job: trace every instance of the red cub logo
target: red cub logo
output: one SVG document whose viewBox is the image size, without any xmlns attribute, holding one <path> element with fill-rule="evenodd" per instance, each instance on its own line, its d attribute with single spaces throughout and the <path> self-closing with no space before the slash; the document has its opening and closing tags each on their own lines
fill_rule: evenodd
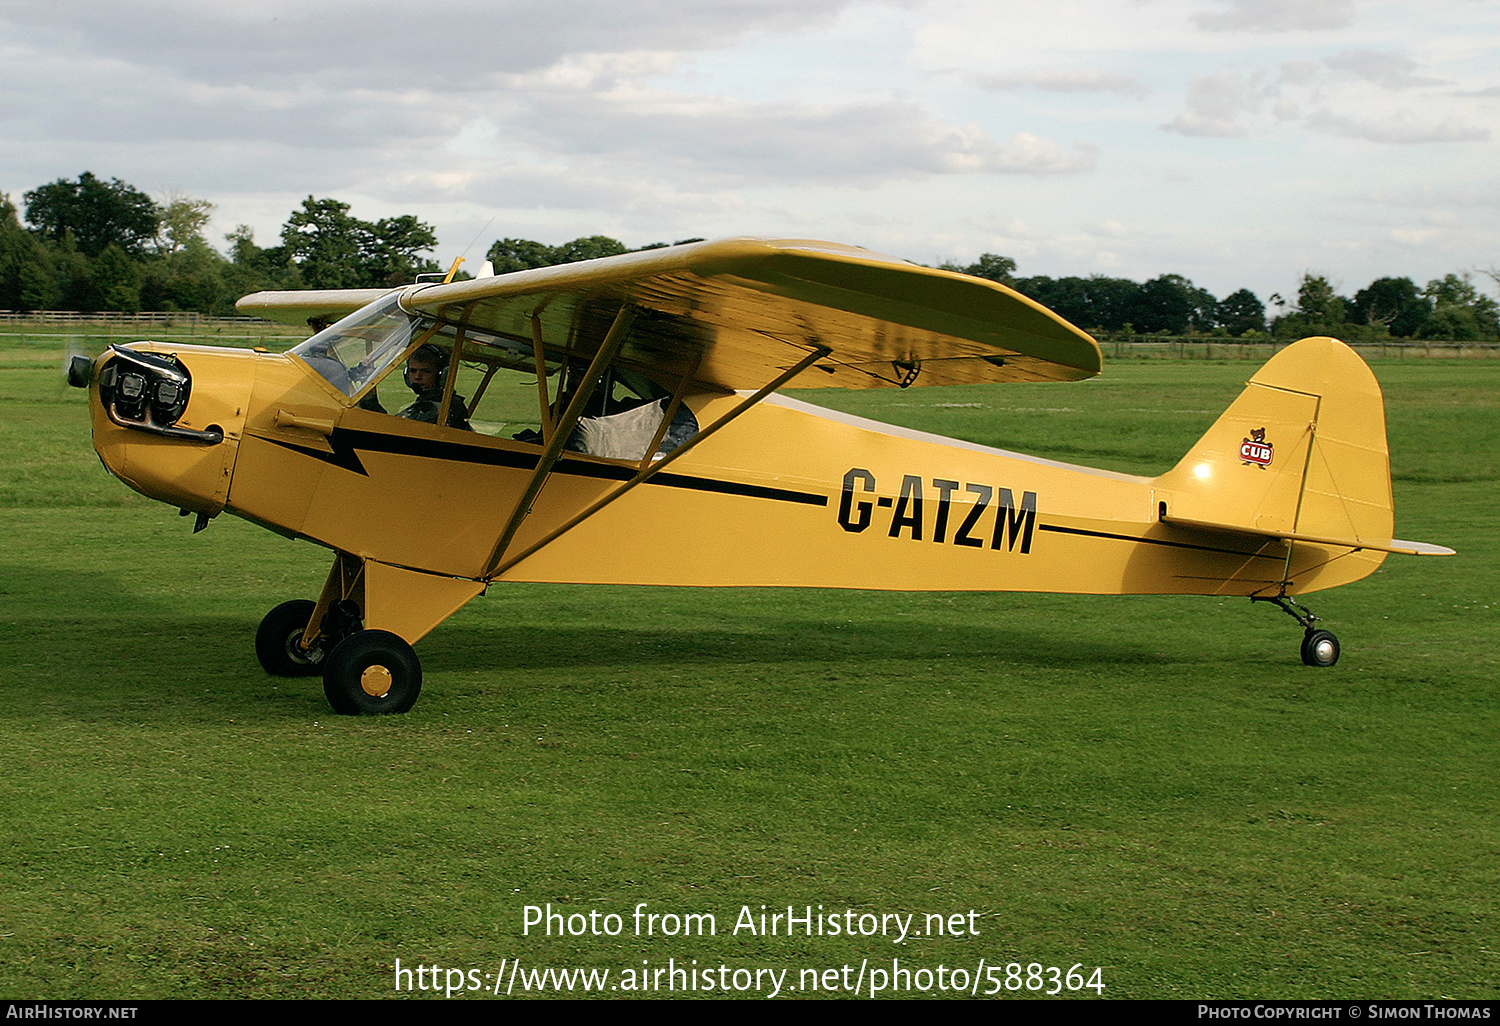
<svg viewBox="0 0 1500 1026">
<path fill-rule="evenodd" d="M 1251 437 L 1243 440 L 1239 450 L 1239 454 L 1244 465 L 1256 465 L 1263 469 L 1271 464 L 1273 457 L 1273 447 L 1271 443 L 1265 442 L 1265 428 L 1251 430 Z"/>
</svg>

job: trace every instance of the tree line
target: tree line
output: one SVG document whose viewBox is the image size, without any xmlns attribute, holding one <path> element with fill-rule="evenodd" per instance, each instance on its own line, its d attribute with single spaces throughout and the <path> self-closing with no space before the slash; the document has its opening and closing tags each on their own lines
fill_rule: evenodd
<svg viewBox="0 0 1500 1026">
<path fill-rule="evenodd" d="M 1219 300 L 1181 275 L 1167 274 L 1143 283 L 1097 275 L 1086 277 L 1016 277 L 1016 261 L 996 254 L 985 254 L 971 265 L 943 264 L 943 268 L 997 281 L 1009 286 L 1095 334 L 1118 333 L 1221 336 L 1253 341 L 1260 338 L 1293 339 L 1314 335 L 1330 335 L 1349 341 L 1395 339 L 1500 340 L 1500 304 L 1477 289 L 1470 274 L 1449 274 L 1420 288 L 1409 277 L 1377 279 L 1350 298 L 1340 296 L 1325 277 L 1309 273 L 1302 276 L 1295 303 L 1275 293 L 1269 297 L 1270 310 L 1252 291 L 1243 288 Z M 1486 270 L 1485 274 L 1500 284 L 1500 273 Z"/>
<path fill-rule="evenodd" d="M 106 181 L 85 170 L 77 179 L 62 178 L 24 193 L 21 206 L 0 193 L 0 310 L 140 311 L 151 310 L 230 314 L 239 296 L 265 289 L 394 287 L 443 270 L 428 255 L 438 246 L 434 229 L 410 214 L 371 222 L 352 217 L 347 202 L 309 196 L 282 226 L 278 245 L 259 247 L 249 226 L 240 225 L 226 235 L 227 252 L 219 252 L 203 235 L 215 207 L 210 201 L 173 193 L 159 201 L 117 178 Z M 1340 296 L 1324 276 L 1304 274 L 1295 301 L 1272 294 L 1265 303 L 1246 288 L 1219 299 L 1181 275 L 1168 274 L 1143 282 L 1103 276 L 1019 277 L 1015 260 L 989 252 L 970 265 L 942 264 L 943 268 L 1002 282 L 1091 332 L 1221 336 L 1248 340 L 1330 334 L 1355 342 L 1385 338 L 1500 339 L 1500 304 L 1477 290 L 1469 273 L 1446 275 L 1419 288 L 1411 278 L 1379 278 L 1350 298 Z M 554 246 L 531 240 L 502 237 L 486 253 L 498 274 L 631 252 L 616 239 L 596 234 Z"/>
</svg>

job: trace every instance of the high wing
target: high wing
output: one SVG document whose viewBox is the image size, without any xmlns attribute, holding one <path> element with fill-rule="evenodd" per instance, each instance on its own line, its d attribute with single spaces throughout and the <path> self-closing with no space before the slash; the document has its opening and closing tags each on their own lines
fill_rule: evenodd
<svg viewBox="0 0 1500 1026">
<path fill-rule="evenodd" d="M 534 338 L 545 339 L 548 354 L 590 359 L 623 309 L 633 312 L 617 361 L 670 377 L 687 376 L 706 388 L 729 391 L 756 389 L 816 353 L 824 353 L 783 386 L 853 388 L 1084 379 L 1098 373 L 1102 357 L 1093 339 L 1043 307 L 998 283 L 912 264 L 864 250 L 825 242 L 741 238 L 670 247 L 459 282 L 407 287 L 403 307 L 530 345 Z M 383 294 L 380 289 L 343 291 L 258 293 L 238 302 L 240 311 L 292 322 L 347 313 Z"/>
</svg>

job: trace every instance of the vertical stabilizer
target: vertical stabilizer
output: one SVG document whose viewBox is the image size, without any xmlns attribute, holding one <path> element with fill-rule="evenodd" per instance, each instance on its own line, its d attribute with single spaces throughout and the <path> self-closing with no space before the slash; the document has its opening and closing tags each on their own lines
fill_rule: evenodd
<svg viewBox="0 0 1500 1026">
<path fill-rule="evenodd" d="M 1287 575 L 1332 559 L 1339 548 L 1392 545 L 1393 511 L 1382 392 L 1371 370 L 1352 349 L 1331 337 L 1304 338 L 1277 354 L 1258 371 L 1238 398 L 1173 469 L 1155 481 L 1158 511 L 1164 522 L 1273 536 L 1298 542 L 1299 559 L 1293 560 Z M 1384 554 L 1366 551 L 1333 576 L 1358 579 L 1377 567 Z M 1343 582 L 1318 580 L 1317 588 Z"/>
</svg>

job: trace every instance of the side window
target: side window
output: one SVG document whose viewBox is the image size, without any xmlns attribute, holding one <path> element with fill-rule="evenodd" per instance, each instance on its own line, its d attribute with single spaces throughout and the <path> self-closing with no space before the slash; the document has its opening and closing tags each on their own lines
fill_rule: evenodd
<svg viewBox="0 0 1500 1026">
<path fill-rule="evenodd" d="M 435 342 L 424 341 L 408 354 L 400 373 L 400 381 L 410 393 L 402 396 L 403 405 L 393 411 L 397 417 L 433 424 L 441 423 L 463 430 L 472 430 L 469 420 L 469 410 L 464 396 L 447 387 L 451 369 L 452 350 Z M 394 383 L 395 375 L 389 379 Z"/>
<path fill-rule="evenodd" d="M 392 297 L 299 346 L 297 355 L 369 411 L 539 445 L 564 415 L 587 370 L 587 363 L 563 360 L 561 353 L 544 363 L 541 383 L 531 342 L 402 313 Z M 697 433 L 699 426 L 687 402 L 674 402 L 670 390 L 641 372 L 616 363 L 591 392 L 578 421 L 569 428 L 566 449 L 603 458 L 640 462 L 649 451 L 655 460 L 673 451 Z"/>
<path fill-rule="evenodd" d="M 690 408 L 685 404 L 677 405 L 669 424 L 665 418 L 672 405 L 669 391 L 643 375 L 624 366 L 616 365 L 609 369 L 589 399 L 583 414 L 571 431 L 566 447 L 571 450 L 604 458 L 638 462 L 650 451 L 653 459 L 661 458 L 697 434 L 698 424 Z M 584 368 L 574 363 L 569 368 L 575 381 L 581 378 Z M 565 391 L 560 409 L 571 393 Z"/>
<path fill-rule="evenodd" d="M 455 398 L 462 397 L 468 412 L 470 424 L 474 432 L 541 444 L 541 424 L 540 403 L 536 371 L 518 370 L 500 363 L 471 360 L 461 362 L 455 387 Z M 549 383 L 555 392 L 555 366 Z"/>
</svg>

